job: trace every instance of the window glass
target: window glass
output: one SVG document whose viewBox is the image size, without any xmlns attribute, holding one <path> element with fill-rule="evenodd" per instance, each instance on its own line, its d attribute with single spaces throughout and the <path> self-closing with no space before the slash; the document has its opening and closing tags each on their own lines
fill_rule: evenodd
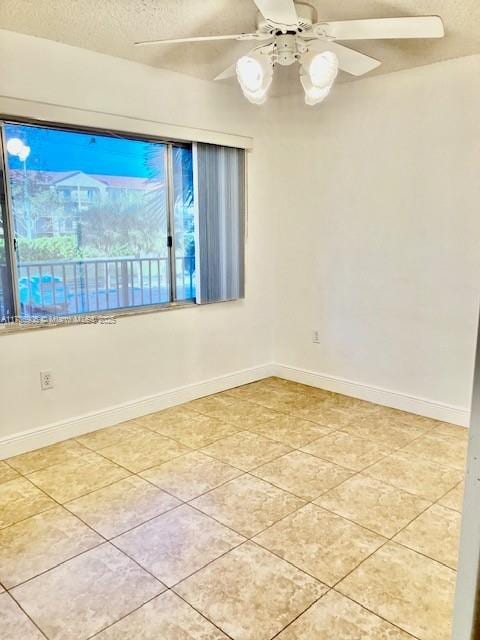
<svg viewBox="0 0 480 640">
<path fill-rule="evenodd" d="M 169 145 L 159 142 L 20 124 L 5 124 L 7 168 L 16 250 L 16 273 L 20 312 L 23 316 L 44 315 L 66 315 L 166 303 L 176 299 L 195 298 L 194 229 L 191 148 L 170 146 L 173 157 L 173 180 L 169 181 L 167 157 Z M 174 228 L 175 245 L 170 249 L 167 235 Z M 170 212 L 169 188 L 173 188 L 174 211 Z M 176 267 L 175 281 L 171 275 L 173 263 Z"/>
<path fill-rule="evenodd" d="M 176 283 L 177 298 L 182 299 L 195 298 L 195 233 L 193 183 L 192 152 L 190 148 L 174 146 L 173 151 L 174 220 L 174 236 Z"/>
</svg>

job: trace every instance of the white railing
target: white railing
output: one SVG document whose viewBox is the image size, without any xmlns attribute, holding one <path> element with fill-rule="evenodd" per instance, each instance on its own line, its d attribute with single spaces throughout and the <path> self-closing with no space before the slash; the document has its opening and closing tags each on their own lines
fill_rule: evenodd
<svg viewBox="0 0 480 640">
<path fill-rule="evenodd" d="M 65 315 L 79 313 L 97 312 L 123 308 L 166 303 L 170 301 L 169 264 L 168 257 L 150 258 L 120 257 L 112 258 L 26 262 L 18 264 L 18 286 L 22 315 L 55 314 Z M 195 256 L 176 256 L 176 277 L 177 299 L 191 299 L 195 297 Z"/>
</svg>

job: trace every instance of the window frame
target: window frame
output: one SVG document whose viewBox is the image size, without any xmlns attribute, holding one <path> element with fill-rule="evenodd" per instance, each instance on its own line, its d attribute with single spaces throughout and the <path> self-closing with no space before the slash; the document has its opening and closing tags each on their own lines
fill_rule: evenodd
<svg viewBox="0 0 480 640">
<path fill-rule="evenodd" d="M 70 326 L 83 323 L 82 318 L 105 317 L 111 318 L 157 312 L 181 308 L 190 308 L 198 306 L 196 298 L 176 300 L 177 286 L 176 275 L 175 218 L 174 206 L 175 202 L 173 169 L 173 147 L 191 148 L 193 160 L 195 142 L 113 129 L 79 125 L 4 114 L 0 112 L 0 204 L 4 213 L 5 252 L 8 282 L 10 286 L 8 292 L 8 301 L 13 311 L 13 321 L 0 322 L 0 334 L 31 329 Z M 167 241 L 168 248 L 169 282 L 169 301 L 101 310 L 77 312 L 57 317 L 58 323 L 42 322 L 34 323 L 27 317 L 21 319 L 20 299 L 18 283 L 18 269 L 12 198 L 8 176 L 8 154 L 6 146 L 5 129 L 6 124 L 34 126 L 69 132 L 73 132 L 161 144 L 165 146 L 167 194 L 166 200 L 167 212 L 167 235 L 172 239 Z M 197 228 L 197 209 L 194 204 L 195 228 Z"/>
</svg>

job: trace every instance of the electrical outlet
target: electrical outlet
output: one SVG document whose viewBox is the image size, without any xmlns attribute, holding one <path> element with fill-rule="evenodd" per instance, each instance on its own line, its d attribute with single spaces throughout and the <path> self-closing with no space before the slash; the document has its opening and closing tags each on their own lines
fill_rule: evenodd
<svg viewBox="0 0 480 640">
<path fill-rule="evenodd" d="M 55 388 L 54 387 L 54 385 L 53 374 L 51 370 L 40 371 L 40 380 L 41 388 L 43 391 L 47 390 Z"/>
<path fill-rule="evenodd" d="M 318 330 L 313 330 L 312 335 L 312 342 L 318 344 L 320 343 L 320 339 L 319 332 Z"/>
</svg>

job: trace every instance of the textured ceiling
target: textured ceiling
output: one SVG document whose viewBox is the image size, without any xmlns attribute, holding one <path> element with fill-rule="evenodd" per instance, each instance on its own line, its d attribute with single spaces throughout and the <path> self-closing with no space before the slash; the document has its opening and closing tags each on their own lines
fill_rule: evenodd
<svg viewBox="0 0 480 640">
<path fill-rule="evenodd" d="M 242 53 L 251 48 L 251 43 L 241 42 L 204 43 L 143 48 L 135 48 L 132 43 L 136 40 L 145 40 L 166 37 L 237 33 L 255 31 L 256 8 L 252 0 L 0 0 L 0 28 L 45 38 L 79 47 L 181 72 L 206 79 L 211 79 L 228 66 Z M 320 21 L 333 20 L 437 14 L 442 16 L 446 29 L 446 37 L 440 40 L 355 41 L 351 46 L 382 61 L 382 65 L 369 75 L 385 73 L 476 53 L 480 53 L 480 0 L 309 0 L 317 9 Z M 299 83 L 290 81 L 296 73 L 293 68 L 280 68 L 276 73 L 276 93 L 286 93 L 299 88 Z M 352 79 L 344 74 L 343 80 Z"/>
</svg>

